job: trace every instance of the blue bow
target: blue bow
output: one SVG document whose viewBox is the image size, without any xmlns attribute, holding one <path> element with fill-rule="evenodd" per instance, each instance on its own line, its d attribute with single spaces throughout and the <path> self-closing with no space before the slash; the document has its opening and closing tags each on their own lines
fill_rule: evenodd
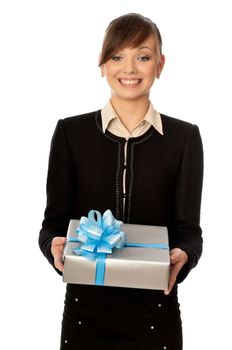
<svg viewBox="0 0 232 350">
<path fill-rule="evenodd" d="M 76 254 L 84 256 L 90 260 L 94 260 L 98 258 L 99 254 L 103 253 L 106 254 L 111 254 L 114 247 L 120 249 L 124 246 L 126 240 L 126 236 L 124 232 L 120 231 L 120 227 L 122 222 L 115 219 L 110 210 L 106 210 L 102 216 L 100 212 L 95 210 L 90 210 L 88 214 L 88 218 L 83 216 L 80 221 L 79 226 L 76 231 L 77 233 L 77 240 L 83 244 L 74 250 Z"/>
</svg>

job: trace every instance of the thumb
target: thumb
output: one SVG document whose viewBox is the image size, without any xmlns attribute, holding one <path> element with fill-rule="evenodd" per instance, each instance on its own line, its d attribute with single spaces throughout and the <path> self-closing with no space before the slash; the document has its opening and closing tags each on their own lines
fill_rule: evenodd
<svg viewBox="0 0 232 350">
<path fill-rule="evenodd" d="M 57 237 L 53 238 L 52 242 L 52 246 L 54 247 L 56 246 L 63 245 L 65 243 L 66 239 L 66 237 Z"/>
<path fill-rule="evenodd" d="M 179 248 L 175 248 L 171 250 L 170 253 L 170 259 L 172 264 L 174 264 L 180 261 L 181 260 L 182 252 Z"/>
<path fill-rule="evenodd" d="M 176 264 L 174 263 L 178 262 L 178 254 L 176 253 L 174 253 L 170 256 L 171 264 Z"/>
</svg>

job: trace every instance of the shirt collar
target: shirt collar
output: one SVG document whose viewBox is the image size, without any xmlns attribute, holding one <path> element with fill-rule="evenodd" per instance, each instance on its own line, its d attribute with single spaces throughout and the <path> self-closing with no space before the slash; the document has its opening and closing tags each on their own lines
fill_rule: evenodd
<svg viewBox="0 0 232 350">
<path fill-rule="evenodd" d="M 148 110 L 143 120 L 147 121 L 149 123 L 162 135 L 164 135 L 163 130 L 162 122 L 160 114 L 154 108 L 151 101 L 150 101 L 150 105 Z M 101 111 L 102 121 L 102 129 L 104 133 L 108 127 L 109 123 L 114 119 L 119 117 L 118 116 L 112 105 L 110 99 L 108 102 Z"/>
</svg>

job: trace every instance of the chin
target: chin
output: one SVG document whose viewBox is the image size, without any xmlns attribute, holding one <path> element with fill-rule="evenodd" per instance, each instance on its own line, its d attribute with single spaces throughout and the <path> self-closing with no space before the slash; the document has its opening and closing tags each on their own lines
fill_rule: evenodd
<svg viewBox="0 0 232 350">
<path fill-rule="evenodd" d="M 136 101 L 146 97 L 149 98 L 149 93 L 146 93 L 142 94 L 113 94 L 116 98 L 127 101 Z"/>
</svg>

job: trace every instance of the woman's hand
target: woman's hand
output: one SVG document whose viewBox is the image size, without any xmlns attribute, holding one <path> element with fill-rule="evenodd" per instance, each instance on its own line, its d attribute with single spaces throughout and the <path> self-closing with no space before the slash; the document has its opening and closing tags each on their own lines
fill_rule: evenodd
<svg viewBox="0 0 232 350">
<path fill-rule="evenodd" d="M 171 266 L 169 284 L 168 289 L 164 291 L 165 295 L 168 295 L 171 291 L 176 281 L 177 276 L 179 272 L 188 259 L 188 255 L 184 251 L 179 248 L 175 248 L 170 251 L 170 258 Z"/>
<path fill-rule="evenodd" d="M 64 246 L 66 239 L 65 237 L 56 237 L 54 238 L 53 238 L 51 246 L 51 252 L 54 258 L 54 264 L 56 268 L 62 272 L 63 272 L 64 268 L 63 262 L 62 261 Z"/>
</svg>

